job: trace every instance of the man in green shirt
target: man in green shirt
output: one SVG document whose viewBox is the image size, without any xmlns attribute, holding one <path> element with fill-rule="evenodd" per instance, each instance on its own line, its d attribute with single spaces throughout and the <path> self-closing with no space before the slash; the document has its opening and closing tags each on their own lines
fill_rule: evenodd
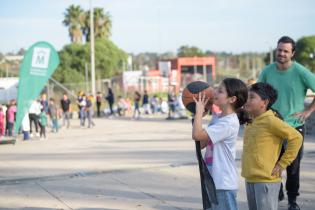
<svg viewBox="0 0 315 210">
<path fill-rule="evenodd" d="M 298 130 L 304 137 L 304 127 L 305 119 L 308 118 L 315 109 L 315 96 L 313 99 L 311 104 L 306 109 L 304 106 L 304 102 L 307 90 L 310 89 L 315 93 L 315 75 L 303 66 L 300 64 L 292 60 L 295 52 L 295 41 L 289 37 L 285 36 L 279 39 L 276 51 L 276 62 L 265 67 L 259 77 L 258 82 L 265 82 L 271 84 L 278 92 L 278 99 L 273 106 L 274 109 L 278 111 L 287 123 Z M 300 163 L 303 153 L 303 146 L 302 146 L 296 158 L 287 169 L 287 176 L 286 187 L 289 205 L 288 210 L 298 210 L 300 209 L 296 201 L 297 196 L 299 195 Z"/>
</svg>

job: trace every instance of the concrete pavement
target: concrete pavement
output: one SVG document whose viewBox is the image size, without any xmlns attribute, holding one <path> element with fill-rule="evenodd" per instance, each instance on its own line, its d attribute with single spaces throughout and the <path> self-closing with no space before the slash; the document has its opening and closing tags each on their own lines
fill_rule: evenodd
<svg viewBox="0 0 315 210">
<path fill-rule="evenodd" d="M 48 133 L 48 140 L 19 141 L 14 145 L 0 145 L 0 209 L 46 210 L 59 209 L 98 210 L 105 209 L 118 210 L 129 209 L 158 210 L 201 209 L 201 201 L 199 177 L 194 148 L 194 143 L 191 139 L 191 125 L 189 120 L 165 120 L 161 118 L 147 118 L 139 120 L 134 120 L 117 118 L 109 119 L 95 119 L 96 126 L 91 129 L 81 129 L 77 120 L 73 119 L 71 129 L 62 129 L 58 134 Z M 308 136 L 305 145 L 305 154 L 302 163 L 300 209 L 310 210 L 315 208 L 315 170 L 314 166 L 315 150 L 314 136 Z M 240 189 L 238 195 L 239 210 L 247 209 L 243 178 L 240 178 Z M 241 153 L 242 141 L 240 136 L 237 146 L 239 159 Z M 280 209 L 286 209 L 286 200 L 280 203 Z"/>
</svg>

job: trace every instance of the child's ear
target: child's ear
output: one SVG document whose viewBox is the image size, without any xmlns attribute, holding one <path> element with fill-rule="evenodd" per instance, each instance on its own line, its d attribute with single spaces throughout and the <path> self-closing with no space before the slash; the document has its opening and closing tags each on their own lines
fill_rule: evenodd
<svg viewBox="0 0 315 210">
<path fill-rule="evenodd" d="M 230 96 L 230 103 L 232 104 L 236 102 L 237 98 L 236 96 L 232 96 L 231 98 Z"/>
<path fill-rule="evenodd" d="M 263 102 L 266 108 L 266 110 L 270 101 L 269 99 L 265 99 L 267 100 L 263 100 Z"/>
</svg>

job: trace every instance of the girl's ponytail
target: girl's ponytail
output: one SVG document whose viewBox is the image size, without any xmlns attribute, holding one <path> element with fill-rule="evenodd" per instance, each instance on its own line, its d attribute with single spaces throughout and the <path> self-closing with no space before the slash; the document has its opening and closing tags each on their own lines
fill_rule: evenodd
<svg viewBox="0 0 315 210">
<path fill-rule="evenodd" d="M 238 109 L 237 108 L 236 113 L 237 114 L 240 124 L 240 125 L 247 124 L 252 122 L 252 120 L 249 115 L 249 113 L 242 107 Z"/>
</svg>

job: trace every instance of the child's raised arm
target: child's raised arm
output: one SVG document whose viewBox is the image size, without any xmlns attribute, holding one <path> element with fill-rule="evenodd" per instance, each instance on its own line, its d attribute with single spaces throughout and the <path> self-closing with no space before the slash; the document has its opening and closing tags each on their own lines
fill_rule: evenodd
<svg viewBox="0 0 315 210">
<path fill-rule="evenodd" d="M 207 133 L 202 127 L 202 118 L 205 110 L 205 106 L 207 103 L 209 99 L 206 99 L 205 94 L 201 95 L 200 93 L 198 99 L 198 100 L 194 98 L 196 105 L 196 111 L 194 119 L 192 135 L 192 138 L 196 141 L 200 141 L 201 143 L 201 148 L 203 148 L 206 146 L 209 139 L 209 137 Z"/>
</svg>

